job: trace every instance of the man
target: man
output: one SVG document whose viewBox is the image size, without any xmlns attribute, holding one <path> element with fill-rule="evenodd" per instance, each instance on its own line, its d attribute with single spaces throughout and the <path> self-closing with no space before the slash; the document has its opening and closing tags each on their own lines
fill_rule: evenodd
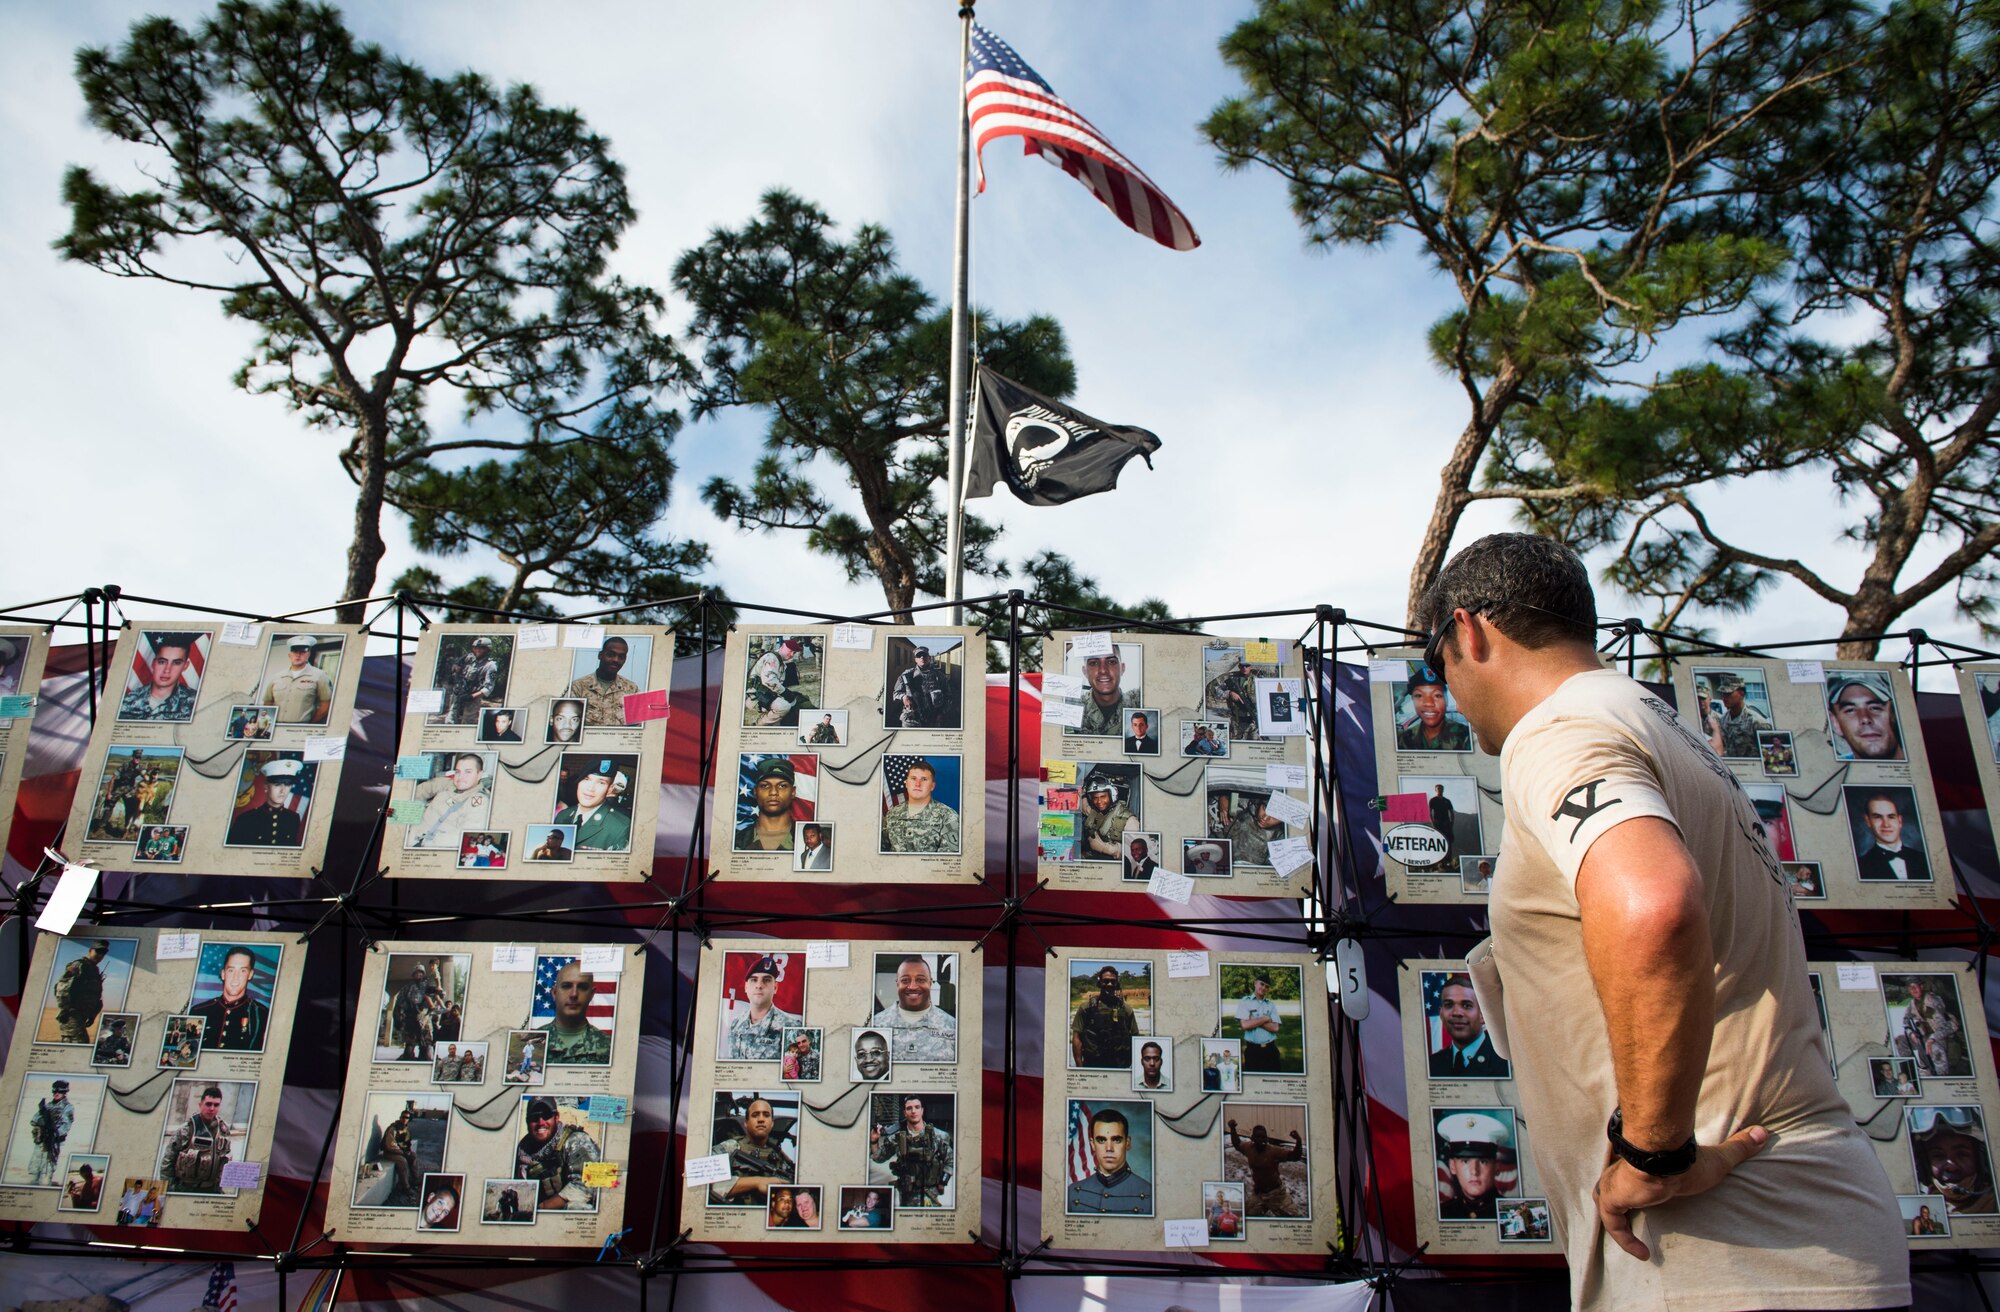
<svg viewBox="0 0 2000 1312">
<path fill-rule="evenodd" d="M 1844 760 L 1902 761 L 1906 757 L 1900 738 L 1887 674 L 1847 671 L 1828 675 L 1828 711 L 1834 732 L 1837 757 Z"/>
<path fill-rule="evenodd" d="M 1127 713 L 1140 704 L 1140 691 L 1122 689 L 1123 663 L 1115 643 L 1109 655 L 1086 657 L 1083 664 L 1083 678 L 1086 690 L 1080 727 L 1064 731 L 1071 734 L 1114 737 L 1120 735 Z"/>
<path fill-rule="evenodd" d="M 571 860 L 574 854 L 565 841 L 563 829 L 551 827 L 546 833 L 542 841 L 530 855 L 529 860 L 563 862 Z"/>
<path fill-rule="evenodd" d="M 1283 1146 L 1271 1140 L 1265 1127 L 1260 1124 L 1254 1125 L 1247 1145 L 1240 1137 L 1236 1120 L 1230 1119 L 1226 1126 L 1230 1146 L 1246 1160 L 1250 1178 L 1246 1193 L 1246 1214 L 1252 1217 L 1296 1217 L 1301 1215 L 1283 1179 L 1282 1165 L 1304 1160 L 1304 1145 L 1300 1133 L 1294 1129 L 1290 1135 L 1292 1142 L 1288 1154 Z"/>
<path fill-rule="evenodd" d="M 1721 715 L 1710 712 L 1710 747 L 1720 755 L 1729 758 L 1760 758 L 1761 752 L 1757 738 L 1758 731 L 1771 731 L 1775 726 L 1769 717 L 1747 702 L 1747 691 L 1742 677 L 1725 671 L 1714 678 L 1712 686 L 1722 705 Z"/>
<path fill-rule="evenodd" d="M 1439 1219 L 1445 1221 L 1496 1221 L 1499 1194 L 1497 1175 L 1501 1154 L 1512 1155 L 1512 1136 L 1506 1124 L 1498 1118 L 1474 1112 L 1460 1112 L 1442 1118 L 1436 1126 L 1437 1152 L 1449 1179 L 1449 1197 L 1439 1200 Z"/>
<path fill-rule="evenodd" d="M 1268 973 L 1259 971 L 1252 981 L 1252 992 L 1239 999 L 1236 1009 L 1236 1018 L 1242 1031 L 1245 1070 L 1255 1073 L 1279 1073 L 1281 1064 L 1278 1039 L 1282 1024 L 1276 1004 L 1269 996 L 1273 982 Z"/>
<path fill-rule="evenodd" d="M 513 1223 L 518 1221 L 520 1210 L 519 1192 L 514 1188 L 508 1187 L 501 1190 L 496 1201 L 497 1217 L 500 1222 Z"/>
<path fill-rule="evenodd" d="M 1283 826 L 1281 821 L 1267 814 L 1268 794 L 1249 794 L 1244 797 L 1232 816 L 1226 837 L 1231 840 L 1231 865 L 1270 865 L 1269 844 L 1273 837 Z"/>
<path fill-rule="evenodd" d="M 774 1001 L 781 969 L 775 957 L 768 954 L 760 957 L 750 965 L 742 985 L 748 1012 L 730 1021 L 725 1032 L 724 1059 L 754 1061 L 779 1060 L 782 1054 L 782 1029 L 802 1025 L 802 1017 L 775 1007 Z"/>
<path fill-rule="evenodd" d="M 1439 864 L 1447 869 L 1456 865 L 1458 859 L 1457 840 L 1455 825 L 1456 814 L 1454 804 L 1446 797 L 1444 784 L 1434 785 L 1434 794 L 1428 801 L 1428 809 L 1431 825 L 1446 842 L 1447 848 L 1445 856 Z"/>
<path fill-rule="evenodd" d="M 890 707 L 896 722 L 892 727 L 909 728 L 947 727 L 951 719 L 948 675 L 934 663 L 932 652 L 924 644 L 913 644 L 912 666 L 899 674 L 891 690 Z"/>
<path fill-rule="evenodd" d="M 232 819 L 225 837 L 226 844 L 232 846 L 262 846 L 278 848 L 295 848 L 303 845 L 303 821 L 291 807 L 306 766 L 300 760 L 282 757 L 267 762 L 260 770 L 265 786 L 263 803 L 237 813 Z"/>
<path fill-rule="evenodd" d="M 1449 711 L 1448 691 L 1444 679 L 1429 664 L 1423 664 L 1408 680 L 1406 686 L 1415 714 L 1397 727 L 1397 748 L 1404 751 L 1463 752 L 1472 750 L 1471 731 L 1464 718 Z"/>
<path fill-rule="evenodd" d="M 112 1066 L 129 1066 L 131 1057 L 131 1041 L 126 1035 L 127 1021 L 122 1017 L 112 1017 L 107 1020 L 105 1030 L 96 1043 L 91 1060 L 93 1065 Z"/>
<path fill-rule="evenodd" d="M 1119 860 L 1125 852 L 1126 831 L 1137 827 L 1137 820 L 1126 802 L 1124 781 L 1102 771 L 1093 771 L 1083 785 L 1084 808 L 1079 814 L 1079 828 L 1083 841 L 1083 857 L 1087 860 Z"/>
<path fill-rule="evenodd" d="M 1131 1144 L 1128 1119 L 1116 1109 L 1104 1108 L 1094 1113 L 1088 1128 L 1092 1173 L 1067 1186 L 1065 1202 L 1066 1213 L 1151 1216 L 1154 1210 L 1151 1182 L 1126 1163 Z"/>
<path fill-rule="evenodd" d="M 434 1082 L 458 1082 L 461 1077 L 462 1065 L 456 1043 L 447 1044 L 447 1052 L 435 1061 L 432 1078 Z"/>
<path fill-rule="evenodd" d="M 392 1007 L 392 1024 L 394 1037 L 402 1046 L 398 1061 L 430 1061 L 434 1039 L 434 1019 L 443 1007 L 442 991 L 424 966 L 420 963 L 415 965 L 405 986 L 396 994 Z"/>
<path fill-rule="evenodd" d="M 733 846 L 736 851 L 791 851 L 793 847 L 793 809 L 796 796 L 795 771 L 791 760 L 784 756 L 767 756 L 755 763 L 752 774 L 753 819 L 736 829 Z"/>
<path fill-rule="evenodd" d="M 61 1178 L 57 1167 L 63 1156 L 63 1147 L 74 1125 L 75 1108 L 68 1098 L 70 1083 L 58 1078 L 51 1084 L 49 1095 L 39 1099 L 29 1127 L 32 1150 L 30 1154 L 31 1184 L 39 1186 L 57 1185 Z"/>
<path fill-rule="evenodd" d="M 1472 869 L 1466 876 L 1463 883 L 1464 891 L 1484 893 L 1489 891 L 1494 872 L 1493 861 L 1485 858 L 1476 858 Z"/>
<path fill-rule="evenodd" d="M 1943 1196 L 1950 1214 L 1991 1214 L 2000 1209 L 1997 1204 L 1987 1141 L 1978 1107 L 1939 1107 L 1913 1109 L 1911 1116 L 1911 1146 L 1917 1170 L 1918 1192 Z"/>
<path fill-rule="evenodd" d="M 811 1033 L 801 1030 L 796 1032 L 782 1063 L 781 1078 L 787 1081 L 814 1082 L 820 1079 L 820 1056 L 814 1049 Z"/>
<path fill-rule="evenodd" d="M 103 1183 L 92 1164 L 85 1162 L 75 1167 L 78 1178 L 70 1182 L 65 1191 L 65 1210 L 95 1212 L 100 1205 Z"/>
<path fill-rule="evenodd" d="M 474 639 L 467 654 L 447 677 L 448 720 L 453 724 L 477 725 L 485 708 L 499 704 L 501 676 L 499 663 L 493 654 L 494 645 L 490 638 L 481 635 Z"/>
<path fill-rule="evenodd" d="M 800 834 L 803 846 L 798 855 L 798 869 L 806 871 L 830 871 L 832 856 L 831 846 L 826 841 L 825 827 L 816 823 L 806 823 L 801 827 Z"/>
<path fill-rule="evenodd" d="M 899 959 L 894 980 L 896 1002 L 878 1011 L 867 1022 L 870 1027 L 889 1030 L 895 1062 L 955 1062 L 957 1055 L 955 1018 L 933 1004 L 933 976 L 929 960 L 916 954 Z"/>
<path fill-rule="evenodd" d="M 888 1078 L 891 1067 L 890 1047 L 886 1035 L 874 1030 L 864 1030 L 855 1037 L 853 1047 L 853 1061 L 857 1079 L 866 1082 L 881 1082 Z"/>
<path fill-rule="evenodd" d="M 1904 844 L 1905 817 L 1895 797 L 1885 791 L 1871 794 L 1865 799 L 1863 819 L 1872 841 L 1868 849 L 1858 857 L 1858 876 L 1864 882 L 1928 882 L 1933 878 L 1922 850 Z"/>
<path fill-rule="evenodd" d="M 1124 751 L 1129 754 L 1158 755 L 1160 750 L 1158 736 L 1153 733 L 1150 718 L 1142 712 L 1134 712 L 1130 718 L 1130 726 L 1124 742 Z"/>
<path fill-rule="evenodd" d="M 1954 1008 L 1939 991 L 1932 989 L 1922 977 L 1907 977 L 1904 982 L 1907 1001 L 1903 1014 L 1900 1034 L 1893 1037 L 1893 1046 L 1898 1055 L 1913 1058 L 1924 1076 L 1968 1078 L 1973 1072 L 1958 1037 L 1963 1030 Z"/>
<path fill-rule="evenodd" d="M 1189 842 L 1184 846 L 1185 862 L 1185 872 L 1190 875 L 1224 876 L 1230 873 L 1230 861 L 1226 845 L 1218 842 L 1203 843 Z"/>
<path fill-rule="evenodd" d="M 814 745 L 839 745 L 839 734 L 833 722 L 832 714 L 823 714 L 821 721 L 812 728 L 807 739 L 808 743 Z"/>
<path fill-rule="evenodd" d="M 1439 993 L 1438 1013 L 1445 1040 L 1444 1046 L 1429 1055 L 1429 1073 L 1432 1078 L 1455 1079 L 1474 1078 L 1511 1079 L 1509 1063 L 1495 1053 L 1485 1030 L 1485 1023 L 1470 978 L 1462 973 L 1448 976 Z"/>
<path fill-rule="evenodd" d="M 569 745 L 578 742 L 581 737 L 586 704 L 579 699 L 563 698 L 552 701 L 549 722 L 545 730 L 545 741 L 552 744 Z"/>
<path fill-rule="evenodd" d="M 535 1078 L 544 1068 L 541 1042 L 533 1038 L 522 1041 L 520 1059 L 513 1073 L 513 1082 L 528 1083 L 535 1082 Z"/>
<path fill-rule="evenodd" d="M 1221 1089 L 1226 1092 L 1240 1092 L 1241 1065 L 1233 1049 L 1225 1047 L 1218 1056 L 1218 1076 Z"/>
<path fill-rule="evenodd" d="M 255 979 L 256 961 L 254 954 L 246 947 L 232 946 L 226 950 L 219 974 L 221 988 L 218 995 L 190 1009 L 189 1014 L 205 1021 L 203 1050 L 260 1051 L 264 1048 L 269 1016 L 268 1008 L 251 995 L 250 986 Z"/>
<path fill-rule="evenodd" d="M 407 1101 L 404 1110 L 379 1133 L 377 1160 L 393 1169 L 394 1181 L 391 1193 L 385 1201 L 393 1205 L 417 1200 L 418 1177 L 415 1168 L 415 1153 L 410 1126 L 415 1104 Z"/>
<path fill-rule="evenodd" d="M 312 661 L 320 640 L 312 635 L 295 635 L 287 642 L 288 666 L 268 679 L 262 694 L 261 705 L 275 707 L 278 724 L 326 724 L 334 691 L 332 679 Z"/>
<path fill-rule="evenodd" d="M 1118 967 L 1107 962 L 1095 975 L 1099 991 L 1086 999 L 1073 1016 L 1071 1026 L 1071 1055 L 1075 1066 L 1080 1068 L 1117 1069 L 1127 1067 L 1130 1060 L 1130 1040 L 1140 1034 L 1136 1014 L 1123 1000 Z"/>
<path fill-rule="evenodd" d="M 765 1206 L 770 1188 L 795 1184 L 796 1166 L 780 1147 L 790 1132 L 778 1133 L 772 1104 L 764 1098 L 753 1098 L 744 1110 L 741 1134 L 715 1142 L 713 1152 L 729 1158 L 731 1177 L 710 1186 L 711 1202 Z"/>
<path fill-rule="evenodd" d="M 128 690 L 120 702 L 118 719 L 186 723 L 192 719 L 197 692 L 183 682 L 200 635 L 182 632 L 147 631 L 145 635 L 151 643 L 150 677 L 139 686 Z"/>
<path fill-rule="evenodd" d="M 108 783 L 103 786 L 98 812 L 91 831 L 92 837 L 111 837 L 121 840 L 133 825 L 143 823 L 145 806 L 140 794 L 142 779 L 156 780 L 156 773 L 145 759 L 143 750 L 134 748 L 126 755 Z"/>
<path fill-rule="evenodd" d="M 551 988 L 554 1016 L 549 1022 L 536 1028 L 550 1033 L 546 1061 L 551 1065 L 609 1065 L 611 1060 L 611 1039 L 609 1034 L 588 1023 L 588 1011 L 596 990 L 594 975 L 583 971 L 579 959 L 572 959 L 560 969 Z"/>
<path fill-rule="evenodd" d="M 1585 1312 L 1613 1306 L 1888 1308 L 1908 1303 L 1907 1247 L 1887 1175 L 1834 1084 L 1809 983 L 1799 925 L 1761 819 L 1731 773 L 1665 703 L 1598 660 L 1594 600 L 1585 567 L 1565 546 L 1530 534 L 1496 534 L 1477 541 L 1449 561 L 1418 604 L 1432 637 L 1425 660 L 1442 671 L 1484 750 L 1499 753 L 1508 820 L 1498 858 L 1510 878 L 1493 886 L 1492 940 L 1472 954 L 1487 1021 L 1510 1044 L 1519 1102 L 1571 1275 L 1572 1302 Z"/>
<path fill-rule="evenodd" d="M 229 1128 L 220 1115 L 223 1094 L 218 1086 L 210 1084 L 201 1091 L 197 1111 L 170 1139 L 162 1158 L 160 1172 L 169 1192 L 220 1194 L 222 1169 L 231 1159 Z"/>
<path fill-rule="evenodd" d="M 876 1190 L 866 1190 L 859 1202 L 841 1215 L 840 1228 L 887 1228 L 887 1220 L 881 1193 Z M 848 1191 L 843 1191 L 844 1196 L 852 1196 Z"/>
<path fill-rule="evenodd" d="M 958 852 L 960 829 L 958 812 L 935 798 L 936 769 L 927 759 L 917 758 L 908 765 L 904 780 L 905 799 L 887 809 L 882 822 L 883 851 L 891 853 L 953 853 Z"/>
<path fill-rule="evenodd" d="M 1128 846 L 1123 875 L 1126 881 L 1145 882 L 1149 881 L 1153 873 L 1159 869 L 1159 863 L 1151 856 L 1149 846 L 1143 838 L 1132 838 Z"/>
<path fill-rule="evenodd" d="M 906 1207 L 943 1207 L 945 1189 L 953 1175 L 952 1145 L 948 1133 L 925 1120 L 925 1104 L 920 1096 L 910 1095 L 903 1099 L 903 1123 L 885 1135 L 882 1125 L 870 1126 L 871 1161 L 886 1164 L 894 1176 L 899 1205 Z"/>
<path fill-rule="evenodd" d="M 72 1044 L 91 1044 L 90 1028 L 102 1011 L 104 983 L 102 964 L 110 950 L 109 940 L 95 939 L 84 955 L 72 961 L 54 985 L 53 992 L 57 1006 L 58 1042 Z"/>
<path fill-rule="evenodd" d="M 632 847 L 631 819 L 608 803 L 615 784 L 621 777 L 615 762 L 607 758 L 591 758 L 576 783 L 574 803 L 558 809 L 553 824 L 575 826 L 575 845 L 578 850 L 624 851 Z"/>
<path fill-rule="evenodd" d="M 1220 706 L 1229 716 L 1231 735 L 1238 739 L 1255 738 L 1257 731 L 1257 719 L 1252 671 L 1248 662 L 1239 659 L 1233 669 L 1220 676 L 1215 682 L 1210 704 Z"/>
<path fill-rule="evenodd" d="M 629 642 L 621 637 L 608 637 L 601 643 L 596 670 L 573 681 L 568 690 L 568 697 L 582 700 L 586 706 L 585 723 L 587 727 L 615 727 L 625 725 L 624 697 L 640 692 L 637 684 L 619 674 L 629 656 Z"/>
<path fill-rule="evenodd" d="M 468 829 L 484 828 L 491 805 L 491 790 L 484 776 L 484 760 L 477 752 L 463 752 L 455 755 L 450 773 L 417 783 L 412 797 L 425 803 L 424 815 L 408 832 L 407 847 L 457 850 L 461 833 Z"/>
<path fill-rule="evenodd" d="M 1171 1083 L 1164 1077 L 1164 1049 L 1157 1040 L 1148 1040 L 1141 1045 L 1140 1052 L 1138 1078 L 1134 1087 L 1143 1091 L 1168 1091 Z"/>
<path fill-rule="evenodd" d="M 518 744 L 523 740 L 516 728 L 516 712 L 510 708 L 497 708 L 485 713 L 480 742 Z"/>
<path fill-rule="evenodd" d="M 764 651 L 752 665 L 747 682 L 745 724 L 756 726 L 782 725 L 792 727 L 797 725 L 800 710 L 809 699 L 795 690 L 801 680 L 795 663 L 802 649 L 800 642 L 794 637 L 784 637 L 774 649 Z"/>
<path fill-rule="evenodd" d="M 543 1210 L 594 1207 L 597 1193 L 583 1185 L 584 1166 L 602 1159 L 600 1147 L 584 1128 L 563 1123 L 555 1104 L 549 1098 L 535 1097 L 527 1103 L 525 1133 L 517 1145 L 515 1178 L 538 1181 L 538 1207 Z"/>
</svg>

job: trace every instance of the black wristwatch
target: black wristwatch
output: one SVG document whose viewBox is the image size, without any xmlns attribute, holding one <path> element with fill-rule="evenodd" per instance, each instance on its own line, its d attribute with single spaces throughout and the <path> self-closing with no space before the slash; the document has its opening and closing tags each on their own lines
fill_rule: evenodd
<svg viewBox="0 0 2000 1312">
<path fill-rule="evenodd" d="M 1607 1125 L 1607 1136 L 1615 1155 L 1643 1173 L 1659 1177 L 1682 1175 L 1692 1168 L 1697 1158 L 1697 1142 L 1693 1135 L 1679 1148 L 1651 1153 L 1636 1147 L 1622 1137 L 1622 1109 L 1615 1109 Z"/>
</svg>

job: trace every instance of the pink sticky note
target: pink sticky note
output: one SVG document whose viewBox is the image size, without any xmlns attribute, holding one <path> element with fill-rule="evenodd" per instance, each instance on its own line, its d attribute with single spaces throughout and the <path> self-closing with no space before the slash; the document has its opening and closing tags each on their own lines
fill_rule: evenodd
<svg viewBox="0 0 2000 1312">
<path fill-rule="evenodd" d="M 1386 794 L 1383 818 L 1386 823 L 1428 823 L 1430 818 L 1427 795 L 1422 793 Z"/>
<path fill-rule="evenodd" d="M 667 718 L 670 714 L 668 690 L 661 689 L 627 695 L 623 700 L 624 719 L 627 724 L 635 724 L 651 720 Z"/>
</svg>

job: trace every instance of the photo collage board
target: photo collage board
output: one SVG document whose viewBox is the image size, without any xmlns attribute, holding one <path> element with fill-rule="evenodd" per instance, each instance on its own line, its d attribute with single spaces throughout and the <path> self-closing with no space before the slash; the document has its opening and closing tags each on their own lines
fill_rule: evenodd
<svg viewBox="0 0 2000 1312">
<path fill-rule="evenodd" d="M 1300 648 L 1293 642 L 1158 633 L 1057 631 L 1044 641 L 1040 804 L 1037 819 L 1038 873 L 1056 888 L 1145 891 L 1157 871 L 1190 879 L 1194 892 L 1246 896 L 1298 896 L 1312 885 L 1308 737 Z"/>
<path fill-rule="evenodd" d="M 1959 666 L 1957 676 L 1967 725 L 1992 832 L 2000 836 L 2000 664 L 1987 663 Z"/>
<path fill-rule="evenodd" d="M 1059 948 L 1047 964 L 1041 1229 L 1055 1247 L 1158 1252 L 1166 1242 L 1170 1223 L 1182 1234 L 1198 1228 L 1213 1251 L 1322 1253 L 1338 1234 L 1329 1074 L 1320 1064 L 1329 1050 L 1325 966 L 1304 954 L 1184 952 Z"/>
<path fill-rule="evenodd" d="M 48 651 L 50 630 L 40 626 L 0 625 L 0 851 L 4 851 L 26 762 L 29 736 Z"/>
<path fill-rule="evenodd" d="M 702 953 L 694 1034 L 695 1058 L 688 1111 L 688 1174 L 705 1158 L 715 1169 L 683 1213 L 694 1242 L 833 1242 L 850 1237 L 874 1243 L 962 1243 L 980 1228 L 982 1162 L 981 1117 L 983 960 L 970 941 L 805 941 L 716 938 Z"/>
<path fill-rule="evenodd" d="M 976 628 L 847 624 L 830 626 L 736 626 L 728 637 L 719 733 L 710 863 L 718 878 L 764 882 L 919 883 L 979 881 L 985 870 L 986 637 Z"/>
<path fill-rule="evenodd" d="M 480 877 L 543 882 L 631 882 L 644 880 L 651 869 L 663 771 L 674 642 L 671 630 L 659 626 L 550 624 L 442 624 L 425 629 L 418 643 L 381 856 L 391 878 Z"/>
<path fill-rule="evenodd" d="M 1389 894 L 1401 901 L 1428 904 L 1480 903 L 1488 899 L 1504 822 L 1499 758 L 1482 750 L 1442 676 L 1425 664 L 1421 649 L 1378 652 L 1368 665 L 1378 789 L 1390 807 L 1380 816 L 1384 837 L 1403 823 L 1428 826 L 1444 839 L 1444 848 L 1431 863 L 1419 866 L 1386 854 L 1383 859 Z"/>
<path fill-rule="evenodd" d="M 0 1123 L 6 1135 L 0 1163 L 0 1219 L 242 1234 L 260 1216 L 305 949 L 290 934 L 78 927 L 69 936 L 39 935 L 0 1087 Z"/>
<path fill-rule="evenodd" d="M 600 1246 L 624 1227 L 646 957 L 628 944 L 390 941 L 366 955 L 335 1156 L 329 1164 L 326 1226 L 345 1241 L 404 1244 Z"/>
<path fill-rule="evenodd" d="M 1894 663 L 1795 661 L 1722 657 L 1676 663 L 1674 687 L 1682 724 L 1708 743 L 1746 791 L 1772 839 L 1794 899 L 1802 909 L 1950 909 L 1958 890 L 1923 743 L 1915 699 L 1906 673 Z"/>
<path fill-rule="evenodd" d="M 307 877 L 322 863 L 360 680 L 365 639 L 358 626 L 263 623 L 211 623 L 194 625 L 127 625 L 116 645 L 64 838 L 67 855 L 94 868 L 145 872 L 183 870 L 208 875 Z"/>
</svg>

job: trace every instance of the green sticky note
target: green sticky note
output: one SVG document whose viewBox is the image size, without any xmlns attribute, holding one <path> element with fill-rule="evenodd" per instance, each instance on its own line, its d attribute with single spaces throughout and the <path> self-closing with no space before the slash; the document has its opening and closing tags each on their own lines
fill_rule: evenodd
<svg viewBox="0 0 2000 1312">
<path fill-rule="evenodd" d="M 425 755 L 399 757 L 396 766 L 396 779 L 424 780 L 430 777 L 431 759 Z"/>
<path fill-rule="evenodd" d="M 587 1099 L 586 1118 L 591 1121 L 618 1124 L 624 1123 L 627 1115 L 627 1100 L 623 1097 L 603 1095 L 593 1095 Z"/>
<path fill-rule="evenodd" d="M 425 802 L 412 798 L 392 800 L 390 811 L 390 819 L 392 823 L 406 825 L 421 822 L 425 812 Z"/>
</svg>

